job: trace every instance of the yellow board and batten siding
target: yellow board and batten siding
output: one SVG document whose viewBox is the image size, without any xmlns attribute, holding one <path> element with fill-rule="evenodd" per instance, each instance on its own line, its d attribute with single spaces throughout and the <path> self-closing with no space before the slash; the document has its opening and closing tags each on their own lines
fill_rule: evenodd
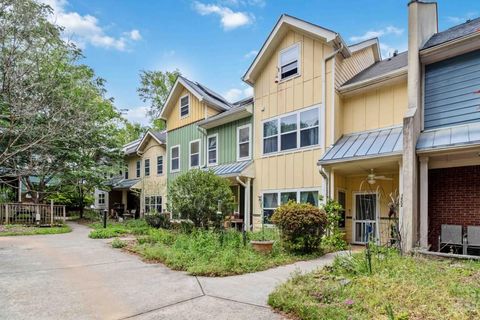
<svg viewBox="0 0 480 320">
<path fill-rule="evenodd" d="M 342 103 L 342 109 L 341 113 L 343 134 L 371 130 L 398 125 L 402 125 L 404 115 L 407 110 L 407 81 L 399 83 L 385 86 L 380 88 L 376 88 L 359 94 L 341 99 Z"/>
<path fill-rule="evenodd" d="M 196 122 L 219 113 L 218 111 L 212 108 L 205 103 L 200 101 L 195 95 L 190 92 L 184 87 L 180 94 L 173 100 L 175 104 L 165 116 L 167 124 L 167 131 L 171 131 L 176 129 Z M 180 117 L 180 98 L 186 95 L 190 96 L 189 97 L 189 112 L 188 116 L 184 117 Z"/>
<path fill-rule="evenodd" d="M 149 141 L 143 149 L 142 160 L 141 181 L 135 186 L 141 188 L 141 207 L 143 211 L 145 196 L 162 196 L 162 202 L 165 206 L 167 193 L 167 157 L 165 145 L 160 145 L 157 141 L 149 137 Z M 163 174 L 157 174 L 157 156 L 163 156 Z M 150 160 L 150 175 L 145 177 L 144 165 L 145 158 Z"/>
<path fill-rule="evenodd" d="M 324 57 L 331 53 L 333 49 L 323 42 L 294 31 L 289 31 L 271 56 L 269 61 L 256 79 L 254 87 L 255 102 L 254 115 L 254 156 L 256 173 L 253 189 L 254 199 L 261 197 L 262 193 L 270 190 L 311 189 L 316 189 L 320 191 L 322 180 L 316 164 L 322 153 L 321 144 L 317 147 L 304 150 L 300 149 L 263 156 L 263 129 L 262 125 L 263 121 L 280 115 L 316 105 L 321 106 L 323 94 L 322 86 L 323 68 Z M 300 44 L 299 76 L 293 78 L 286 81 L 276 82 L 278 74 L 278 59 L 280 51 L 295 44 Z M 254 201 L 254 224 L 258 226 L 262 209 L 259 201 Z M 331 70 L 331 64 L 327 67 L 327 85 L 331 85 Z M 322 137 L 329 128 L 324 128 L 320 118 L 320 143 Z"/>
</svg>

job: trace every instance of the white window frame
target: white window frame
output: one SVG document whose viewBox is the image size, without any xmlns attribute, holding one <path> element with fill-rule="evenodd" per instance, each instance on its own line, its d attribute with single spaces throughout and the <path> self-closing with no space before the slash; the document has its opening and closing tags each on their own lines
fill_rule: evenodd
<svg viewBox="0 0 480 320">
<path fill-rule="evenodd" d="M 144 176 L 147 177 L 151 175 L 151 162 L 149 158 L 145 159 L 144 160 Z M 148 175 L 147 172 L 147 165 L 146 165 L 148 162 Z"/>
<path fill-rule="evenodd" d="M 189 146 L 189 153 L 188 151 L 189 157 L 188 159 L 189 169 L 197 168 L 200 168 L 201 166 L 202 161 L 201 154 L 201 139 L 198 139 L 190 141 Z M 191 166 L 191 156 L 196 154 L 192 154 L 191 151 L 191 146 L 193 143 L 197 143 L 198 141 L 198 156 L 199 158 L 198 162 L 198 166 Z"/>
<path fill-rule="evenodd" d="M 106 194 L 103 192 L 99 192 L 98 195 L 98 203 L 99 207 L 100 205 L 104 206 L 106 203 Z"/>
<path fill-rule="evenodd" d="M 207 166 L 213 166 L 218 165 L 218 161 L 219 155 L 218 151 L 219 147 L 219 138 L 218 133 L 216 133 L 207 136 L 206 150 L 207 154 Z M 210 138 L 215 138 L 216 140 L 216 146 L 215 150 L 216 154 L 215 162 L 211 163 L 210 162 L 210 156 L 209 141 Z"/>
<path fill-rule="evenodd" d="M 366 191 L 362 192 L 352 192 L 352 198 L 353 196 L 352 205 L 352 235 L 353 235 L 352 239 L 352 243 L 357 244 L 366 244 L 363 242 L 356 242 L 356 220 L 357 222 L 356 215 L 356 196 L 359 195 L 372 195 L 372 194 L 376 196 L 376 201 L 375 219 L 370 221 L 375 222 L 375 234 L 377 243 L 380 243 L 380 231 L 379 233 L 380 225 L 380 205 L 379 196 L 378 192 L 373 191 L 371 192 Z M 363 219 L 359 221 L 364 221 Z"/>
<path fill-rule="evenodd" d="M 237 149 L 237 161 L 241 161 L 250 160 L 252 156 L 252 128 L 251 124 L 245 124 L 247 125 L 238 126 L 237 129 L 236 147 Z M 240 130 L 244 129 L 248 128 L 249 135 L 248 146 L 249 146 L 248 151 L 248 156 L 244 157 L 240 157 L 240 133 L 239 135 Z M 246 142 L 242 142 L 242 144 L 248 143 Z"/>
<path fill-rule="evenodd" d="M 277 78 L 279 83 L 287 81 L 300 76 L 301 74 L 300 65 L 301 67 L 301 58 L 302 54 L 301 49 L 301 44 L 302 43 L 298 42 L 294 44 L 281 50 L 278 55 L 277 68 Z M 298 49 L 297 66 L 297 73 L 282 79 L 281 76 L 281 67 L 282 69 L 281 62 L 281 58 L 282 54 L 291 49 L 295 47 L 299 48 Z"/>
<path fill-rule="evenodd" d="M 141 160 L 139 160 L 141 159 L 137 160 L 135 165 L 136 167 L 135 166 L 136 171 L 135 169 L 136 173 L 136 178 L 140 178 L 141 176 Z"/>
<path fill-rule="evenodd" d="M 322 103 L 317 105 L 311 106 L 291 112 L 279 115 L 278 116 L 263 120 L 261 123 L 261 131 L 262 135 L 261 140 L 261 153 L 263 157 L 266 157 L 279 154 L 284 154 L 301 150 L 316 149 L 321 147 L 323 140 L 323 131 L 321 125 L 323 123 L 322 118 Z M 318 129 L 318 139 L 317 144 L 301 147 L 301 131 L 312 128 L 312 127 L 301 129 L 300 126 L 300 114 L 306 111 L 318 108 L 318 118 L 319 122 Z M 297 147 L 295 148 L 285 150 L 281 151 L 281 123 L 280 119 L 292 115 L 297 114 Z M 277 124 L 277 151 L 272 152 L 268 153 L 264 153 L 264 140 L 268 137 L 264 137 L 264 124 L 267 122 L 273 121 L 276 120 Z"/>
<path fill-rule="evenodd" d="M 182 119 L 188 117 L 190 114 L 190 95 L 188 94 L 184 94 L 186 95 L 181 96 L 179 100 L 179 113 L 180 119 Z M 184 98 L 186 97 L 188 98 L 188 102 L 187 107 L 188 105 L 188 110 L 187 114 L 182 116 L 182 106 L 181 102 L 183 98 Z"/>
<path fill-rule="evenodd" d="M 170 172 L 173 173 L 179 172 L 181 169 L 181 160 L 180 162 L 181 157 L 181 153 L 180 145 L 176 145 L 171 147 L 170 148 Z M 173 169 L 173 166 L 172 166 L 174 158 L 175 159 L 177 159 L 172 157 L 172 151 L 174 148 L 178 148 L 178 165 L 178 169 Z"/>
<path fill-rule="evenodd" d="M 164 173 L 164 157 L 163 155 L 159 155 L 158 157 L 157 155 L 156 167 L 157 165 L 157 176 L 162 176 Z M 162 161 L 161 169 L 162 167 L 161 173 L 158 173 L 159 170 L 158 161 L 160 157 Z"/>
<path fill-rule="evenodd" d="M 155 199 L 155 203 L 153 205 L 156 208 L 158 204 L 161 207 L 159 212 L 157 213 L 160 213 L 164 211 L 163 196 L 159 195 L 145 195 L 144 197 L 144 201 L 143 205 L 144 213 L 147 214 L 150 212 L 147 208 L 146 199 L 149 198 L 149 202 L 148 206 L 151 207 L 152 205 L 151 198 L 152 199 L 153 197 Z M 156 200 L 157 197 L 160 197 L 160 204 L 157 203 Z"/>
<path fill-rule="evenodd" d="M 284 193 L 291 193 L 295 192 L 296 194 L 296 202 L 299 203 L 300 199 L 300 193 L 305 192 L 317 192 L 317 203 L 319 207 L 320 205 L 320 201 L 319 197 L 321 190 L 316 188 L 296 188 L 294 189 L 280 189 L 268 190 L 264 190 L 261 192 L 262 202 L 262 209 L 261 207 L 262 216 L 263 218 L 264 202 L 264 196 L 265 194 L 269 194 L 276 193 L 277 195 L 277 208 L 282 205 L 281 202 L 281 194 Z M 273 226 L 273 224 L 264 224 L 267 225 Z M 274 209 L 272 208 L 265 208 L 268 209 Z"/>
</svg>

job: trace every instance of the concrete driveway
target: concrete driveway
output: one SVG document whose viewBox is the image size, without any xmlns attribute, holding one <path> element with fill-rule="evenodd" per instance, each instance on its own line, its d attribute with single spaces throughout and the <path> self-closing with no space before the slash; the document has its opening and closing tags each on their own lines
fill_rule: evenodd
<svg viewBox="0 0 480 320">
<path fill-rule="evenodd" d="M 294 270 L 309 271 L 329 263 L 333 260 L 334 255 L 327 255 L 318 260 L 302 262 L 257 273 L 223 278 L 210 278 L 190 276 L 183 272 L 173 271 L 161 265 L 144 263 L 138 257 L 111 248 L 107 241 L 88 239 L 89 228 L 76 224 L 72 224 L 73 232 L 59 235 L 8 237 L 0 237 L 0 319 L 210 319 L 281 319 L 280 315 L 273 312 L 267 305 L 267 297 L 277 284 L 286 280 Z"/>
</svg>

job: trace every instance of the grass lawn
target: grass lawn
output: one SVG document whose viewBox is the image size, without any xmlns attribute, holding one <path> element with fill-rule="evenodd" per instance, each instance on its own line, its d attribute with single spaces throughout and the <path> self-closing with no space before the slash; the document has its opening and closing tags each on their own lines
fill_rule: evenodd
<svg viewBox="0 0 480 320">
<path fill-rule="evenodd" d="M 322 255 L 321 253 L 306 255 L 296 255 L 286 252 L 277 240 L 271 254 L 264 254 L 258 253 L 252 249 L 249 243 L 244 247 L 241 233 L 234 231 L 229 231 L 222 234 L 210 231 L 198 230 L 188 233 L 172 230 L 157 229 L 149 227 L 143 220 L 132 220 L 125 223 L 117 223 L 109 224 L 107 229 L 103 229 L 100 223 L 92 225 L 95 229 L 90 233 L 90 238 L 108 238 L 124 236 L 132 234 L 137 236 L 136 243 L 122 243 L 118 240 L 114 240 L 113 247 L 126 249 L 139 255 L 146 260 L 154 262 L 160 262 L 173 269 L 185 271 L 193 275 L 216 276 L 225 276 L 260 271 L 276 266 L 292 263 L 296 261 L 312 259 Z M 268 239 L 278 240 L 278 233 L 272 229 L 265 233 Z M 261 233 L 248 233 L 248 240 L 261 239 Z"/>
<path fill-rule="evenodd" d="M 56 226 L 52 227 L 38 227 L 34 226 L 12 225 L 6 225 L 4 226 L 0 226 L 0 236 L 10 236 L 31 235 L 35 235 L 58 234 L 71 232 L 71 228 L 67 225 Z"/>
<path fill-rule="evenodd" d="M 351 256 L 338 258 L 332 267 L 307 274 L 295 276 L 286 283 L 278 287 L 269 297 L 269 304 L 277 310 L 299 319 L 383 319 L 393 320 L 408 319 L 480 319 L 480 262 L 448 260 L 436 260 L 419 257 L 401 257 L 397 253 L 383 249 L 376 252 L 372 258 L 372 274 L 368 271 L 365 254 L 361 253 Z"/>
</svg>

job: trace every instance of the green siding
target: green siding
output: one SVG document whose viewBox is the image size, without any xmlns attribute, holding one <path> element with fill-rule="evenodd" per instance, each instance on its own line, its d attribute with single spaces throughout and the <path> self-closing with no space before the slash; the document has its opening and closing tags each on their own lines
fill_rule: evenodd
<svg viewBox="0 0 480 320">
<path fill-rule="evenodd" d="M 168 158 L 167 156 L 168 162 L 167 166 L 168 174 L 168 181 L 170 181 L 180 174 L 189 170 L 189 151 L 190 141 L 200 139 L 201 141 L 200 147 L 201 153 L 201 165 L 205 164 L 204 140 L 204 136 L 195 123 L 188 125 L 168 132 L 167 136 Z M 172 174 L 170 168 L 171 164 L 171 147 L 175 146 L 180 144 L 180 171 Z"/>
<path fill-rule="evenodd" d="M 237 159 L 237 127 L 252 123 L 252 117 L 248 117 L 207 130 L 208 135 L 218 134 L 218 164 L 223 164 L 235 162 Z M 252 129 L 252 134 L 250 147 L 251 147 L 250 153 L 252 156 L 253 132 L 253 127 Z"/>
</svg>

